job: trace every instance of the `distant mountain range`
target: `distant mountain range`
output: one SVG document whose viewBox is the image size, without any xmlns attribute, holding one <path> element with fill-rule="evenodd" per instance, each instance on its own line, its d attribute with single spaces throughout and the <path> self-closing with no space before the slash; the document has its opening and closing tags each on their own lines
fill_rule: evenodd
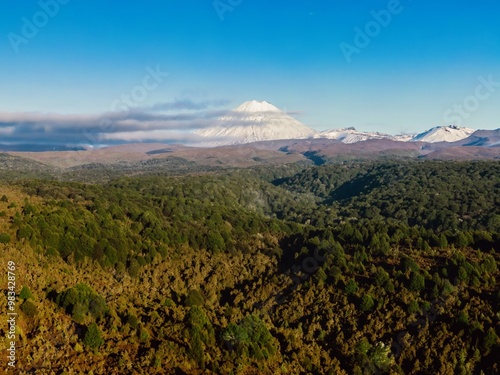
<svg viewBox="0 0 500 375">
<path fill-rule="evenodd" d="M 120 168 L 143 168 L 145 162 L 149 166 L 166 158 L 176 165 L 193 165 L 213 168 L 230 167 L 244 167 L 262 164 L 280 164 L 301 162 L 318 164 L 346 160 L 371 159 L 381 157 L 392 157 L 465 160 L 476 159 L 500 160 L 500 130 L 474 130 L 456 126 L 438 126 L 417 135 L 392 135 L 379 132 L 367 132 L 359 131 L 352 127 L 348 128 L 318 131 L 308 127 L 268 102 L 255 100 L 246 102 L 219 118 L 213 126 L 199 130 L 195 133 L 203 140 L 195 144 L 180 145 L 153 143 L 126 144 L 86 150 L 32 145 L 16 146 L 8 145 L 3 147 L 0 139 L 0 152 L 7 152 L 12 155 L 33 160 L 56 168 L 71 168 L 84 165 L 93 166 L 100 164 L 115 165 Z"/>
<path fill-rule="evenodd" d="M 410 134 L 394 135 L 378 132 L 370 132 L 358 131 L 354 127 L 317 131 L 308 127 L 268 102 L 252 100 L 243 103 L 227 115 L 219 118 L 213 126 L 197 131 L 196 134 L 205 137 L 206 141 L 201 143 L 206 146 L 232 145 L 274 140 L 322 138 L 341 141 L 346 144 L 351 144 L 376 139 L 384 139 L 405 142 L 417 142 L 436 143 L 445 142 L 450 143 L 460 141 L 473 135 L 475 130 L 454 125 L 446 126 L 438 126 L 419 134 Z M 479 143 L 479 139 L 488 138 L 487 132 L 473 140 Z"/>
<path fill-rule="evenodd" d="M 409 141 L 413 139 L 414 135 L 399 135 L 393 136 L 389 134 L 378 132 L 367 132 L 359 131 L 353 127 L 348 128 L 327 130 L 319 132 L 313 138 L 320 138 L 333 139 L 338 140 L 344 143 L 349 144 L 365 141 L 372 139 L 387 139 L 399 141 Z"/>
</svg>

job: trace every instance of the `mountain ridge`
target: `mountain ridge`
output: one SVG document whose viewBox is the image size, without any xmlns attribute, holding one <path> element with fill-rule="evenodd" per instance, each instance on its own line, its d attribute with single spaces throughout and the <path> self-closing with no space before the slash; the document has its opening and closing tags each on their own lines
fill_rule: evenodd
<svg viewBox="0 0 500 375">
<path fill-rule="evenodd" d="M 429 143 L 446 142 L 456 142 L 466 138 L 472 135 L 476 131 L 473 129 L 452 125 L 448 126 L 437 126 L 432 128 L 413 137 L 412 141 L 420 141 Z"/>
<path fill-rule="evenodd" d="M 240 144 L 275 140 L 321 138 L 337 140 L 346 144 L 350 144 L 375 139 L 385 139 L 403 142 L 449 143 L 458 142 L 471 136 L 476 130 L 455 125 L 441 126 L 436 126 L 418 134 L 405 134 L 393 135 L 378 131 L 359 131 L 354 127 L 334 128 L 322 131 L 318 131 L 305 125 L 267 101 L 250 100 L 241 104 L 227 114 L 218 118 L 213 126 L 195 131 L 195 134 L 205 137 L 206 142 L 202 142 L 201 146 L 216 146 Z"/>
</svg>

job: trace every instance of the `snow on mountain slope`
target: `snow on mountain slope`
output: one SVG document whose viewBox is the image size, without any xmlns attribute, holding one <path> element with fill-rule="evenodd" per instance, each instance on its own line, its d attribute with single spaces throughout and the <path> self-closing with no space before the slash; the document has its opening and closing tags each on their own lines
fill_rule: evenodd
<svg viewBox="0 0 500 375">
<path fill-rule="evenodd" d="M 414 134 L 399 134 L 394 136 L 394 140 L 404 142 L 408 142 L 412 140 L 413 140 L 416 135 Z"/>
<path fill-rule="evenodd" d="M 333 139 L 341 141 L 344 143 L 349 144 L 367 140 L 372 139 L 395 139 L 394 137 L 388 134 L 381 133 L 377 132 L 365 132 L 356 130 L 354 127 L 348 128 L 327 130 L 319 133 L 314 138 L 322 138 Z"/>
<path fill-rule="evenodd" d="M 480 130 L 476 131 L 469 137 L 461 140 L 460 144 L 464 146 L 470 146 L 493 147 L 500 147 L 500 128 L 495 130 Z"/>
<path fill-rule="evenodd" d="M 314 136 L 317 132 L 313 130 L 266 101 L 258 101 L 254 100 L 245 102 L 228 114 L 219 118 L 214 126 L 196 131 L 195 133 L 207 138 L 207 143 L 213 145 L 220 145 L 239 144 L 270 140 L 295 139 L 302 139 Z"/>
<path fill-rule="evenodd" d="M 442 142 L 454 142 L 459 141 L 468 137 L 473 134 L 475 130 L 467 128 L 466 128 L 453 125 L 449 126 L 438 126 L 417 135 L 411 141 L 418 141 L 431 143 Z"/>
</svg>

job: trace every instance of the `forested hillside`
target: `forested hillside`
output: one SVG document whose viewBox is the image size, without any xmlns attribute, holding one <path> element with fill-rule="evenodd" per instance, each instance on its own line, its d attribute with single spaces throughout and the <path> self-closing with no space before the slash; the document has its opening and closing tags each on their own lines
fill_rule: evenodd
<svg viewBox="0 0 500 375">
<path fill-rule="evenodd" d="M 302 168 L 295 165 L 194 173 L 173 177 L 156 173 L 140 176 L 109 176 L 99 182 L 100 172 L 96 172 L 94 183 L 54 181 L 34 178 L 5 182 L 0 187 L 0 251 L 3 265 L 12 260 L 17 265 L 18 354 L 17 373 L 98 374 L 500 374 L 497 354 L 500 349 L 500 270 L 500 162 L 350 162 L 348 163 Z M 1 305 L 7 307 L 7 293 L 3 293 Z M 0 334 L 6 337 L 6 328 L 2 325 Z M 6 271 L 1 282 L 8 285 Z M 8 349 L 7 339 L 0 349 Z"/>
</svg>

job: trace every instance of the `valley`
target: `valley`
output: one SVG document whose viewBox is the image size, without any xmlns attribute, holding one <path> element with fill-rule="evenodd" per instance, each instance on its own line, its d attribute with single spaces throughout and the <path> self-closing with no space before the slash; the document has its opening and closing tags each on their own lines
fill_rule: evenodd
<svg viewBox="0 0 500 375">
<path fill-rule="evenodd" d="M 0 189 L 0 231 L 2 263 L 15 261 L 18 287 L 16 335 L 18 374 L 54 372 L 59 373 L 156 374 L 310 374 L 386 374 L 451 373 L 495 374 L 500 370 L 494 354 L 499 348 L 500 296 L 498 292 L 500 233 L 500 167 L 497 161 L 422 161 L 395 159 L 378 159 L 316 165 L 297 163 L 199 170 L 154 164 L 138 176 L 132 169 L 102 171 L 102 164 L 88 169 L 87 174 L 47 171 L 47 176 L 3 180 Z"/>
</svg>

